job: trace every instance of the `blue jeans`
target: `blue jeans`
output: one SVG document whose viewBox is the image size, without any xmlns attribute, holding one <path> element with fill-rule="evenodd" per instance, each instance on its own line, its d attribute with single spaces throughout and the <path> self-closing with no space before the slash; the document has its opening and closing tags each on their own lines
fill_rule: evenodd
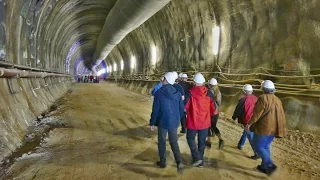
<svg viewBox="0 0 320 180">
<path fill-rule="evenodd" d="M 243 147 L 246 141 L 246 138 L 248 138 L 250 144 L 253 151 L 254 151 L 255 155 L 257 155 L 256 151 L 254 150 L 254 146 L 253 141 L 254 133 L 250 131 L 246 131 L 245 129 L 245 125 L 243 125 L 244 129 L 243 133 L 239 141 L 238 145 L 239 147 Z"/>
<path fill-rule="evenodd" d="M 162 164 L 166 164 L 166 141 L 167 133 L 169 136 L 169 141 L 171 148 L 172 151 L 174 155 L 175 160 L 177 164 L 182 163 L 182 159 L 178 143 L 178 140 L 177 129 L 171 130 L 164 129 L 160 127 L 158 127 L 158 151 L 160 159 L 160 163 Z"/>
<path fill-rule="evenodd" d="M 262 135 L 255 133 L 254 132 L 253 140 L 254 148 L 257 154 L 261 157 L 262 161 L 261 166 L 263 169 L 267 169 L 274 164 L 271 158 L 270 145 L 272 142 L 274 138 L 274 136 L 272 135 Z"/>
<path fill-rule="evenodd" d="M 205 147 L 205 141 L 208 135 L 208 129 L 199 130 L 195 130 L 187 129 L 187 133 L 186 135 L 188 144 L 190 148 L 192 156 L 193 162 L 200 160 L 203 160 L 204 153 Z M 195 137 L 198 133 L 198 148 L 196 145 L 195 141 Z"/>
</svg>

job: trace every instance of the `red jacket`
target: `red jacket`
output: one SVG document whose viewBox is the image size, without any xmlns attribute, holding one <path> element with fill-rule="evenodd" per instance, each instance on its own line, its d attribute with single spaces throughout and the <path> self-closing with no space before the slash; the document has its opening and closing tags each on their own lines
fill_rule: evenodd
<svg viewBox="0 0 320 180">
<path fill-rule="evenodd" d="M 238 103 L 236 108 L 232 117 L 234 120 L 238 118 L 238 122 L 245 125 L 247 124 L 251 117 L 252 116 L 254 107 L 257 101 L 257 97 L 253 95 L 247 95 L 245 96 L 239 100 L 239 103 Z"/>
<path fill-rule="evenodd" d="M 211 118 L 214 114 L 215 110 L 214 100 L 212 92 L 208 90 L 205 86 L 196 86 L 189 90 L 191 91 L 186 95 L 185 104 L 185 108 L 187 112 L 186 127 L 189 129 L 196 130 L 200 130 L 209 128 L 211 125 Z"/>
</svg>

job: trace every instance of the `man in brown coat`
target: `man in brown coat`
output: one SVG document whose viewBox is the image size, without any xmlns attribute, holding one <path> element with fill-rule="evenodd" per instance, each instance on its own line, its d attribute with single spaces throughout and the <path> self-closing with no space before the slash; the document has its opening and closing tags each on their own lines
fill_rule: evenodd
<svg viewBox="0 0 320 180">
<path fill-rule="evenodd" d="M 258 170 L 266 174 L 270 175 L 276 170 L 277 166 L 273 162 L 271 158 L 270 145 L 275 137 L 280 138 L 284 137 L 286 125 L 285 124 L 285 117 L 283 107 L 281 102 L 279 98 L 274 95 L 276 90 L 273 81 L 267 80 L 262 83 L 262 90 L 264 94 L 259 97 L 255 106 L 253 114 L 246 127 L 247 130 L 254 132 L 253 143 L 254 148 L 257 153 L 262 159 L 262 164 L 257 166 Z"/>
</svg>

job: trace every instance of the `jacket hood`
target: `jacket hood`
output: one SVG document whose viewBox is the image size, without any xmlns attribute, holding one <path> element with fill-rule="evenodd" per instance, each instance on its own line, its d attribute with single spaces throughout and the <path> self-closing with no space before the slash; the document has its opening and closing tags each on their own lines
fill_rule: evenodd
<svg viewBox="0 0 320 180">
<path fill-rule="evenodd" d="M 168 84 L 164 85 L 163 85 L 161 89 L 158 91 L 160 91 L 164 94 L 171 99 L 177 99 L 181 98 L 181 95 L 178 90 L 175 89 L 172 85 Z"/>
<path fill-rule="evenodd" d="M 207 96 L 208 88 L 205 86 L 196 86 L 191 89 L 190 90 L 191 95 L 196 98 L 197 97 L 203 97 Z"/>
</svg>

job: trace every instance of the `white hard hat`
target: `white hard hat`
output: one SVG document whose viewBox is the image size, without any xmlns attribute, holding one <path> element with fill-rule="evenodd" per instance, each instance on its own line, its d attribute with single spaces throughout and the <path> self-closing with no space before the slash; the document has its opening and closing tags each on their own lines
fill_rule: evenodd
<svg viewBox="0 0 320 180">
<path fill-rule="evenodd" d="M 188 78 L 188 75 L 186 74 L 182 74 L 181 78 Z"/>
<path fill-rule="evenodd" d="M 209 84 L 212 85 L 218 85 L 218 83 L 216 79 L 215 78 L 211 78 L 213 79 L 210 79 Z"/>
<path fill-rule="evenodd" d="M 253 89 L 252 85 L 248 84 L 245 84 L 243 87 L 243 91 L 249 92 L 253 92 Z"/>
<path fill-rule="evenodd" d="M 172 85 L 173 84 L 174 84 L 176 79 L 176 75 L 172 72 L 167 72 L 164 76 L 164 77 L 167 81 L 168 83 Z"/>
<path fill-rule="evenodd" d="M 174 74 L 175 80 L 178 78 L 178 73 L 175 71 L 171 72 Z"/>
<path fill-rule="evenodd" d="M 180 73 L 179 76 L 179 78 L 182 78 L 183 74 L 184 73 Z"/>
<path fill-rule="evenodd" d="M 193 78 L 193 81 L 198 84 L 202 84 L 206 81 L 205 80 L 204 76 L 200 73 L 196 73 Z"/>
<path fill-rule="evenodd" d="M 273 82 L 269 80 L 265 80 L 262 84 L 262 87 L 269 89 L 275 89 L 275 86 Z"/>
</svg>

